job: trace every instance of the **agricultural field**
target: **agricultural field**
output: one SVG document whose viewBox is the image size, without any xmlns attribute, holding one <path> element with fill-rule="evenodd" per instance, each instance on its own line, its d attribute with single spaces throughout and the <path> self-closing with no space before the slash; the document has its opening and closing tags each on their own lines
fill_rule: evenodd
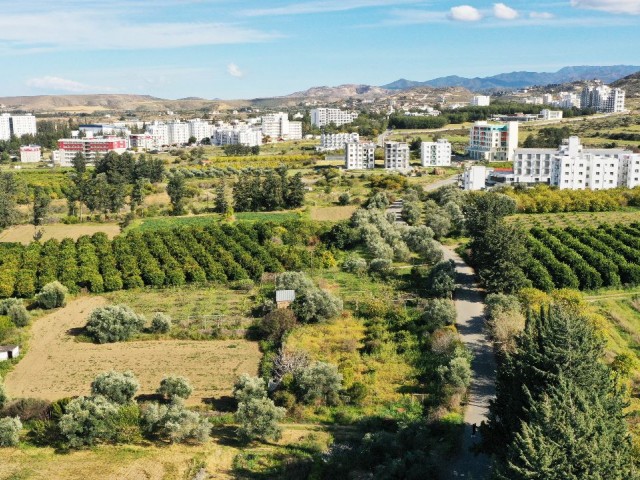
<svg viewBox="0 0 640 480">
<path fill-rule="evenodd" d="M 526 239 L 526 246 L 530 255 L 523 270 L 535 287 L 547 291 L 557 288 L 577 288 L 581 290 L 596 290 L 604 287 L 617 288 L 624 286 L 635 286 L 640 284 L 640 224 L 634 223 L 630 225 L 603 225 L 597 228 L 578 228 L 572 227 L 565 229 L 553 228 L 545 229 L 532 227 Z"/>
<path fill-rule="evenodd" d="M 242 373 L 257 374 L 260 355 L 257 343 L 244 340 L 207 341 L 166 340 L 133 341 L 99 345 L 80 341 L 75 338 L 75 332 L 81 332 L 91 311 L 108 303 L 104 297 L 94 296 L 82 296 L 70 302 L 66 307 L 36 320 L 31 328 L 28 352 L 6 377 L 5 382 L 9 394 L 14 397 L 31 397 L 52 400 L 89 393 L 90 384 L 97 374 L 108 370 L 132 371 L 141 383 L 140 394 L 152 394 L 164 376 L 171 374 L 186 376 L 191 382 L 195 390 L 188 401 L 191 405 L 200 404 L 207 399 L 230 395 L 235 378 Z"/>
<path fill-rule="evenodd" d="M 640 210 L 633 210 L 629 211 L 599 212 L 580 212 L 558 213 L 536 214 L 518 214 L 506 218 L 507 222 L 527 230 L 535 227 L 542 228 L 561 228 L 574 227 L 579 228 L 584 227 L 595 228 L 605 223 L 612 224 L 622 224 L 627 225 L 640 221 Z"/>
<path fill-rule="evenodd" d="M 43 234 L 40 241 L 44 242 L 50 239 L 62 240 L 66 238 L 76 240 L 82 236 L 88 235 L 90 236 L 100 232 L 106 234 L 108 238 L 112 239 L 121 232 L 118 223 L 88 223 L 65 225 L 67 224 L 52 224 L 41 227 L 35 227 L 31 225 L 22 225 L 14 226 L 0 232 L 0 243 L 20 243 L 26 246 L 33 241 L 34 234 L 38 231 L 42 231 Z"/>
<path fill-rule="evenodd" d="M 332 207 L 328 206 L 329 207 L 312 207 L 310 210 L 310 218 L 314 221 L 327 221 L 334 222 L 349 219 L 358 208 L 355 206 L 336 206 Z"/>
</svg>

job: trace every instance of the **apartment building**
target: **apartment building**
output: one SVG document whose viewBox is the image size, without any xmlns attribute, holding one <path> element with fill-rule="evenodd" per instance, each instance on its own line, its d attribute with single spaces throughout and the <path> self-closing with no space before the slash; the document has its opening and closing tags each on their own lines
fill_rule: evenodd
<svg viewBox="0 0 640 480">
<path fill-rule="evenodd" d="M 479 95 L 473 97 L 470 104 L 472 106 L 488 106 L 490 105 L 491 97 L 489 96 Z"/>
<path fill-rule="evenodd" d="M 493 162 L 498 161 L 511 161 L 518 144 L 518 122 L 508 122 L 505 124 L 490 124 L 485 121 L 478 121 L 470 128 L 470 143 L 466 150 L 467 154 L 474 160 Z"/>
<path fill-rule="evenodd" d="M 88 135 L 98 136 L 109 135 L 121 136 L 125 137 L 130 135 L 131 133 L 130 129 L 126 125 L 103 124 L 85 124 L 79 126 L 79 131 L 80 131 Z"/>
<path fill-rule="evenodd" d="M 592 108 L 602 113 L 617 113 L 625 111 L 625 91 L 618 88 L 612 88 L 606 85 L 600 84 L 586 86 L 582 91 L 580 98 L 580 102 L 581 108 Z"/>
<path fill-rule="evenodd" d="M 352 142 L 358 143 L 360 140 L 358 133 L 346 133 L 326 134 L 322 133 L 320 140 L 320 146 L 316 147 L 316 150 L 322 152 L 340 150 L 345 148 L 345 143 Z"/>
<path fill-rule="evenodd" d="M 312 125 L 322 128 L 330 124 L 334 124 L 338 126 L 351 123 L 358 117 L 358 113 L 346 111 L 334 108 L 318 108 L 316 109 L 312 109 L 310 113 Z"/>
<path fill-rule="evenodd" d="M 288 114 L 281 112 L 271 114 L 262 115 L 262 134 L 269 137 L 273 140 L 283 139 L 284 140 L 297 140 L 302 139 L 302 122 L 293 121 L 289 121 Z"/>
<path fill-rule="evenodd" d="M 119 154 L 124 153 L 128 147 L 128 140 L 114 136 L 108 136 L 106 137 L 82 138 L 60 139 L 58 142 L 58 150 L 53 152 L 53 163 L 62 166 L 71 166 L 74 158 L 78 153 L 82 153 L 87 161 L 87 163 L 93 163 L 99 155 L 101 156 L 113 151 Z"/>
<path fill-rule="evenodd" d="M 479 165 L 474 165 L 466 168 L 462 176 L 462 181 L 464 190 L 476 191 L 485 189 L 486 185 L 486 180 L 488 172 L 487 166 Z"/>
<path fill-rule="evenodd" d="M 421 163 L 423 167 L 438 166 L 451 166 L 452 149 L 451 144 L 447 139 L 439 139 L 435 142 L 422 142 L 421 147 Z"/>
<path fill-rule="evenodd" d="M 164 146 L 170 145 L 169 138 L 169 133 L 167 124 L 156 121 L 146 126 L 146 133 L 156 138 L 157 148 Z"/>
<path fill-rule="evenodd" d="M 26 146 L 20 146 L 20 159 L 21 163 L 36 163 L 41 161 L 42 155 L 41 151 L 41 147 L 37 145 L 30 145 Z"/>
<path fill-rule="evenodd" d="M 344 144 L 345 154 L 345 169 L 350 170 L 358 170 L 371 169 L 375 168 L 375 154 L 376 144 L 371 142 L 367 143 L 362 143 L 358 141 L 349 141 Z"/>
<path fill-rule="evenodd" d="M 187 122 L 188 128 L 189 137 L 195 137 L 197 142 L 200 142 L 206 138 L 210 138 L 212 136 L 214 128 L 210 123 L 204 120 L 200 119 L 192 119 Z"/>
<path fill-rule="evenodd" d="M 145 133 L 143 134 L 131 134 L 129 137 L 130 148 L 135 149 L 148 151 L 149 150 L 155 150 L 159 149 L 162 145 L 161 140 L 156 136 L 149 133 Z"/>
<path fill-rule="evenodd" d="M 188 143 L 190 135 L 189 127 L 188 123 L 176 121 L 174 122 L 170 122 L 167 124 L 168 130 L 168 145 L 184 145 Z"/>
<path fill-rule="evenodd" d="M 218 146 L 231 145 L 258 146 L 262 145 L 263 134 L 261 130 L 244 124 L 238 125 L 223 125 L 215 128 L 211 138 L 211 143 Z"/>
<path fill-rule="evenodd" d="M 0 140 L 9 140 L 12 136 L 21 137 L 25 135 L 35 135 L 37 132 L 36 117 L 30 114 L 22 115 L 13 115 L 6 113 L 0 115 Z"/>
<path fill-rule="evenodd" d="M 390 141 L 385 143 L 385 164 L 384 162 L 385 169 L 392 170 L 410 170 L 410 154 L 409 145 L 405 142 L 394 142 Z"/>
<path fill-rule="evenodd" d="M 540 118 L 543 120 L 559 120 L 563 118 L 563 111 L 561 110 L 557 110 L 543 109 L 540 113 Z"/>
<path fill-rule="evenodd" d="M 516 151 L 514 163 L 514 181 L 521 183 L 545 183 L 563 189 L 586 189 L 595 190 L 615 188 L 623 186 L 631 188 L 640 185 L 640 155 L 624 149 L 603 149 L 585 148 L 578 137 L 572 136 L 556 149 L 523 148 Z"/>
</svg>

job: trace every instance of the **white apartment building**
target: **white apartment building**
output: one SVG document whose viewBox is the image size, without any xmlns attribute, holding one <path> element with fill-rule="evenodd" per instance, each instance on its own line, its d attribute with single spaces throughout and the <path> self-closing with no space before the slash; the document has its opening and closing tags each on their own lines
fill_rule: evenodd
<svg viewBox="0 0 640 480">
<path fill-rule="evenodd" d="M 345 152 L 345 169 L 350 170 L 358 170 L 371 169 L 375 168 L 375 155 L 376 143 L 362 143 L 358 141 L 351 141 L 344 144 Z"/>
<path fill-rule="evenodd" d="M 21 137 L 25 135 L 33 135 L 37 134 L 36 117 L 30 114 L 22 115 L 13 115 L 6 113 L 1 115 L 0 116 L 0 140 L 9 140 L 12 136 Z"/>
<path fill-rule="evenodd" d="M 156 138 L 157 148 L 164 146 L 170 145 L 169 139 L 169 135 L 168 128 L 167 124 L 155 121 L 151 124 L 147 125 L 146 129 L 146 133 Z"/>
<path fill-rule="evenodd" d="M 559 120 L 563 118 L 563 111 L 561 110 L 557 110 L 543 109 L 540 113 L 540 117 L 544 120 Z"/>
<path fill-rule="evenodd" d="M 559 101 L 554 102 L 553 104 L 563 109 L 580 108 L 581 101 L 580 97 L 576 93 L 566 92 L 560 92 L 559 97 Z"/>
<path fill-rule="evenodd" d="M 476 191 L 485 189 L 486 185 L 486 179 L 488 172 L 487 166 L 479 165 L 476 165 L 466 168 L 463 174 L 463 186 L 464 190 Z"/>
<path fill-rule="evenodd" d="M 188 123 L 175 121 L 176 122 L 170 122 L 167 124 L 168 130 L 168 140 L 170 145 L 183 145 L 187 144 L 190 136 L 189 131 L 189 127 Z"/>
<path fill-rule="evenodd" d="M 435 142 L 422 142 L 421 147 L 421 163 L 423 167 L 436 166 L 451 166 L 452 149 L 451 144 L 447 139 L 439 139 Z"/>
<path fill-rule="evenodd" d="M 509 122 L 500 125 L 490 124 L 485 121 L 478 121 L 470 128 L 470 143 L 466 150 L 467 154 L 474 160 L 493 162 L 498 161 L 511 161 L 518 144 L 518 122 Z"/>
<path fill-rule="evenodd" d="M 142 134 L 131 134 L 129 137 L 130 148 L 135 149 L 148 151 L 149 150 L 156 150 L 160 148 L 162 144 L 158 137 L 154 135 L 147 133 Z"/>
<path fill-rule="evenodd" d="M 490 96 L 478 95 L 479 96 L 474 96 L 471 101 L 471 106 L 489 106 L 490 104 L 491 98 Z"/>
<path fill-rule="evenodd" d="M 130 129 L 126 125 L 103 124 L 87 124 L 78 126 L 80 131 L 88 135 L 98 136 L 107 135 L 113 135 L 125 137 L 129 136 L 131 133 Z"/>
<path fill-rule="evenodd" d="M 316 109 L 312 109 L 310 113 L 312 126 L 313 125 L 321 128 L 330 124 L 335 124 L 337 127 L 345 124 L 352 123 L 358 116 L 358 112 L 349 112 L 334 108 L 318 108 Z"/>
<path fill-rule="evenodd" d="M 384 162 L 385 169 L 392 170 L 410 170 L 410 154 L 409 145 L 405 142 L 394 142 L 390 141 L 385 143 L 385 164 Z"/>
<path fill-rule="evenodd" d="M 211 137 L 211 143 L 218 146 L 231 145 L 258 146 L 262 145 L 263 136 L 261 129 L 252 128 L 244 124 L 238 125 L 223 125 L 214 129 L 214 131 Z"/>
<path fill-rule="evenodd" d="M 264 136 L 268 136 L 273 140 L 281 139 L 286 140 L 297 140 L 302 139 L 302 122 L 297 122 L 289 121 L 287 113 L 279 112 L 274 114 L 267 114 L 262 117 L 262 132 Z"/>
<path fill-rule="evenodd" d="M 41 147 L 37 145 L 31 145 L 27 146 L 20 146 L 20 159 L 21 163 L 36 163 L 41 161 Z"/>
<path fill-rule="evenodd" d="M 213 133 L 213 126 L 208 122 L 204 120 L 200 119 L 192 119 L 187 122 L 188 125 L 189 137 L 195 137 L 197 142 L 201 142 L 203 139 L 211 137 Z"/>
<path fill-rule="evenodd" d="M 358 133 L 346 133 L 326 134 L 322 133 L 320 140 L 321 141 L 320 146 L 316 147 L 316 150 L 322 152 L 327 151 L 331 151 L 340 150 L 345 148 L 345 143 L 353 142 L 357 143 L 360 139 Z"/>
<path fill-rule="evenodd" d="M 543 97 L 543 104 L 548 105 L 552 105 L 554 100 L 554 98 L 552 94 L 543 94 L 542 99 Z"/>
<path fill-rule="evenodd" d="M 566 140 L 556 149 L 517 149 L 514 164 L 514 181 L 522 183 L 545 183 L 563 189 L 586 189 L 595 190 L 615 188 L 623 186 L 631 188 L 640 185 L 640 155 L 624 149 L 596 149 L 583 147 L 578 137 L 573 136 Z"/>
<path fill-rule="evenodd" d="M 616 113 L 625 111 L 625 91 L 618 88 L 612 88 L 606 85 L 597 84 L 595 85 L 590 85 L 584 88 L 581 94 L 581 108 L 591 108 L 595 109 L 599 112 L 606 113 Z"/>
</svg>

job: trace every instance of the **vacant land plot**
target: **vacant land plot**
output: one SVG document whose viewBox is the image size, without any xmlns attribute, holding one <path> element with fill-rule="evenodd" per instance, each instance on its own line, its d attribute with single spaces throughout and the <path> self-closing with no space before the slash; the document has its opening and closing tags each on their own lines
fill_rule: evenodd
<svg viewBox="0 0 640 480">
<path fill-rule="evenodd" d="M 66 307 L 36 321 L 32 327 L 29 351 L 5 380 L 9 394 L 13 397 L 33 397 L 51 400 L 88 393 L 90 383 L 97 374 L 109 370 L 131 370 L 140 380 L 142 394 L 151 394 L 165 375 L 173 374 L 188 377 L 194 387 L 194 392 L 188 403 L 197 404 L 208 398 L 229 395 L 235 378 L 242 373 L 256 374 L 260 355 L 257 343 L 242 340 L 224 341 L 187 341 L 177 340 L 155 341 L 137 341 L 100 345 L 76 341 L 71 333 L 83 327 L 90 312 L 95 308 L 106 304 L 107 300 L 102 297 L 79 297 Z"/>
<path fill-rule="evenodd" d="M 596 227 L 604 223 L 613 224 L 629 224 L 640 221 L 640 211 L 616 211 L 612 212 L 585 212 L 563 213 L 533 214 L 519 214 L 507 217 L 507 221 L 515 225 L 528 229 L 535 227 L 546 228 L 558 228 L 575 227 L 579 228 Z"/>
<path fill-rule="evenodd" d="M 354 206 L 336 206 L 334 207 L 312 207 L 310 213 L 311 219 L 315 221 L 337 221 L 349 219 L 358 207 Z"/>
<path fill-rule="evenodd" d="M 53 238 L 60 240 L 67 238 L 77 239 L 84 235 L 92 235 L 98 232 L 105 232 L 111 239 L 120 233 L 120 227 L 115 223 L 98 223 L 94 224 L 82 224 L 68 225 L 62 224 L 46 225 L 41 228 L 44 233 L 41 242 Z M 18 242 L 26 245 L 33 241 L 33 236 L 36 231 L 33 225 L 20 225 L 9 228 L 0 233 L 0 242 Z"/>
</svg>

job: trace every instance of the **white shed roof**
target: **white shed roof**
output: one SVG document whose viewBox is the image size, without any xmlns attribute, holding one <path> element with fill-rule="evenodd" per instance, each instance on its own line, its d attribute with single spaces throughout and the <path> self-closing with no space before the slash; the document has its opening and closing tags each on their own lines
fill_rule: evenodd
<svg viewBox="0 0 640 480">
<path fill-rule="evenodd" d="M 276 293 L 276 302 L 281 302 L 288 301 L 293 302 L 295 299 L 295 291 L 293 290 L 277 290 Z"/>
</svg>

